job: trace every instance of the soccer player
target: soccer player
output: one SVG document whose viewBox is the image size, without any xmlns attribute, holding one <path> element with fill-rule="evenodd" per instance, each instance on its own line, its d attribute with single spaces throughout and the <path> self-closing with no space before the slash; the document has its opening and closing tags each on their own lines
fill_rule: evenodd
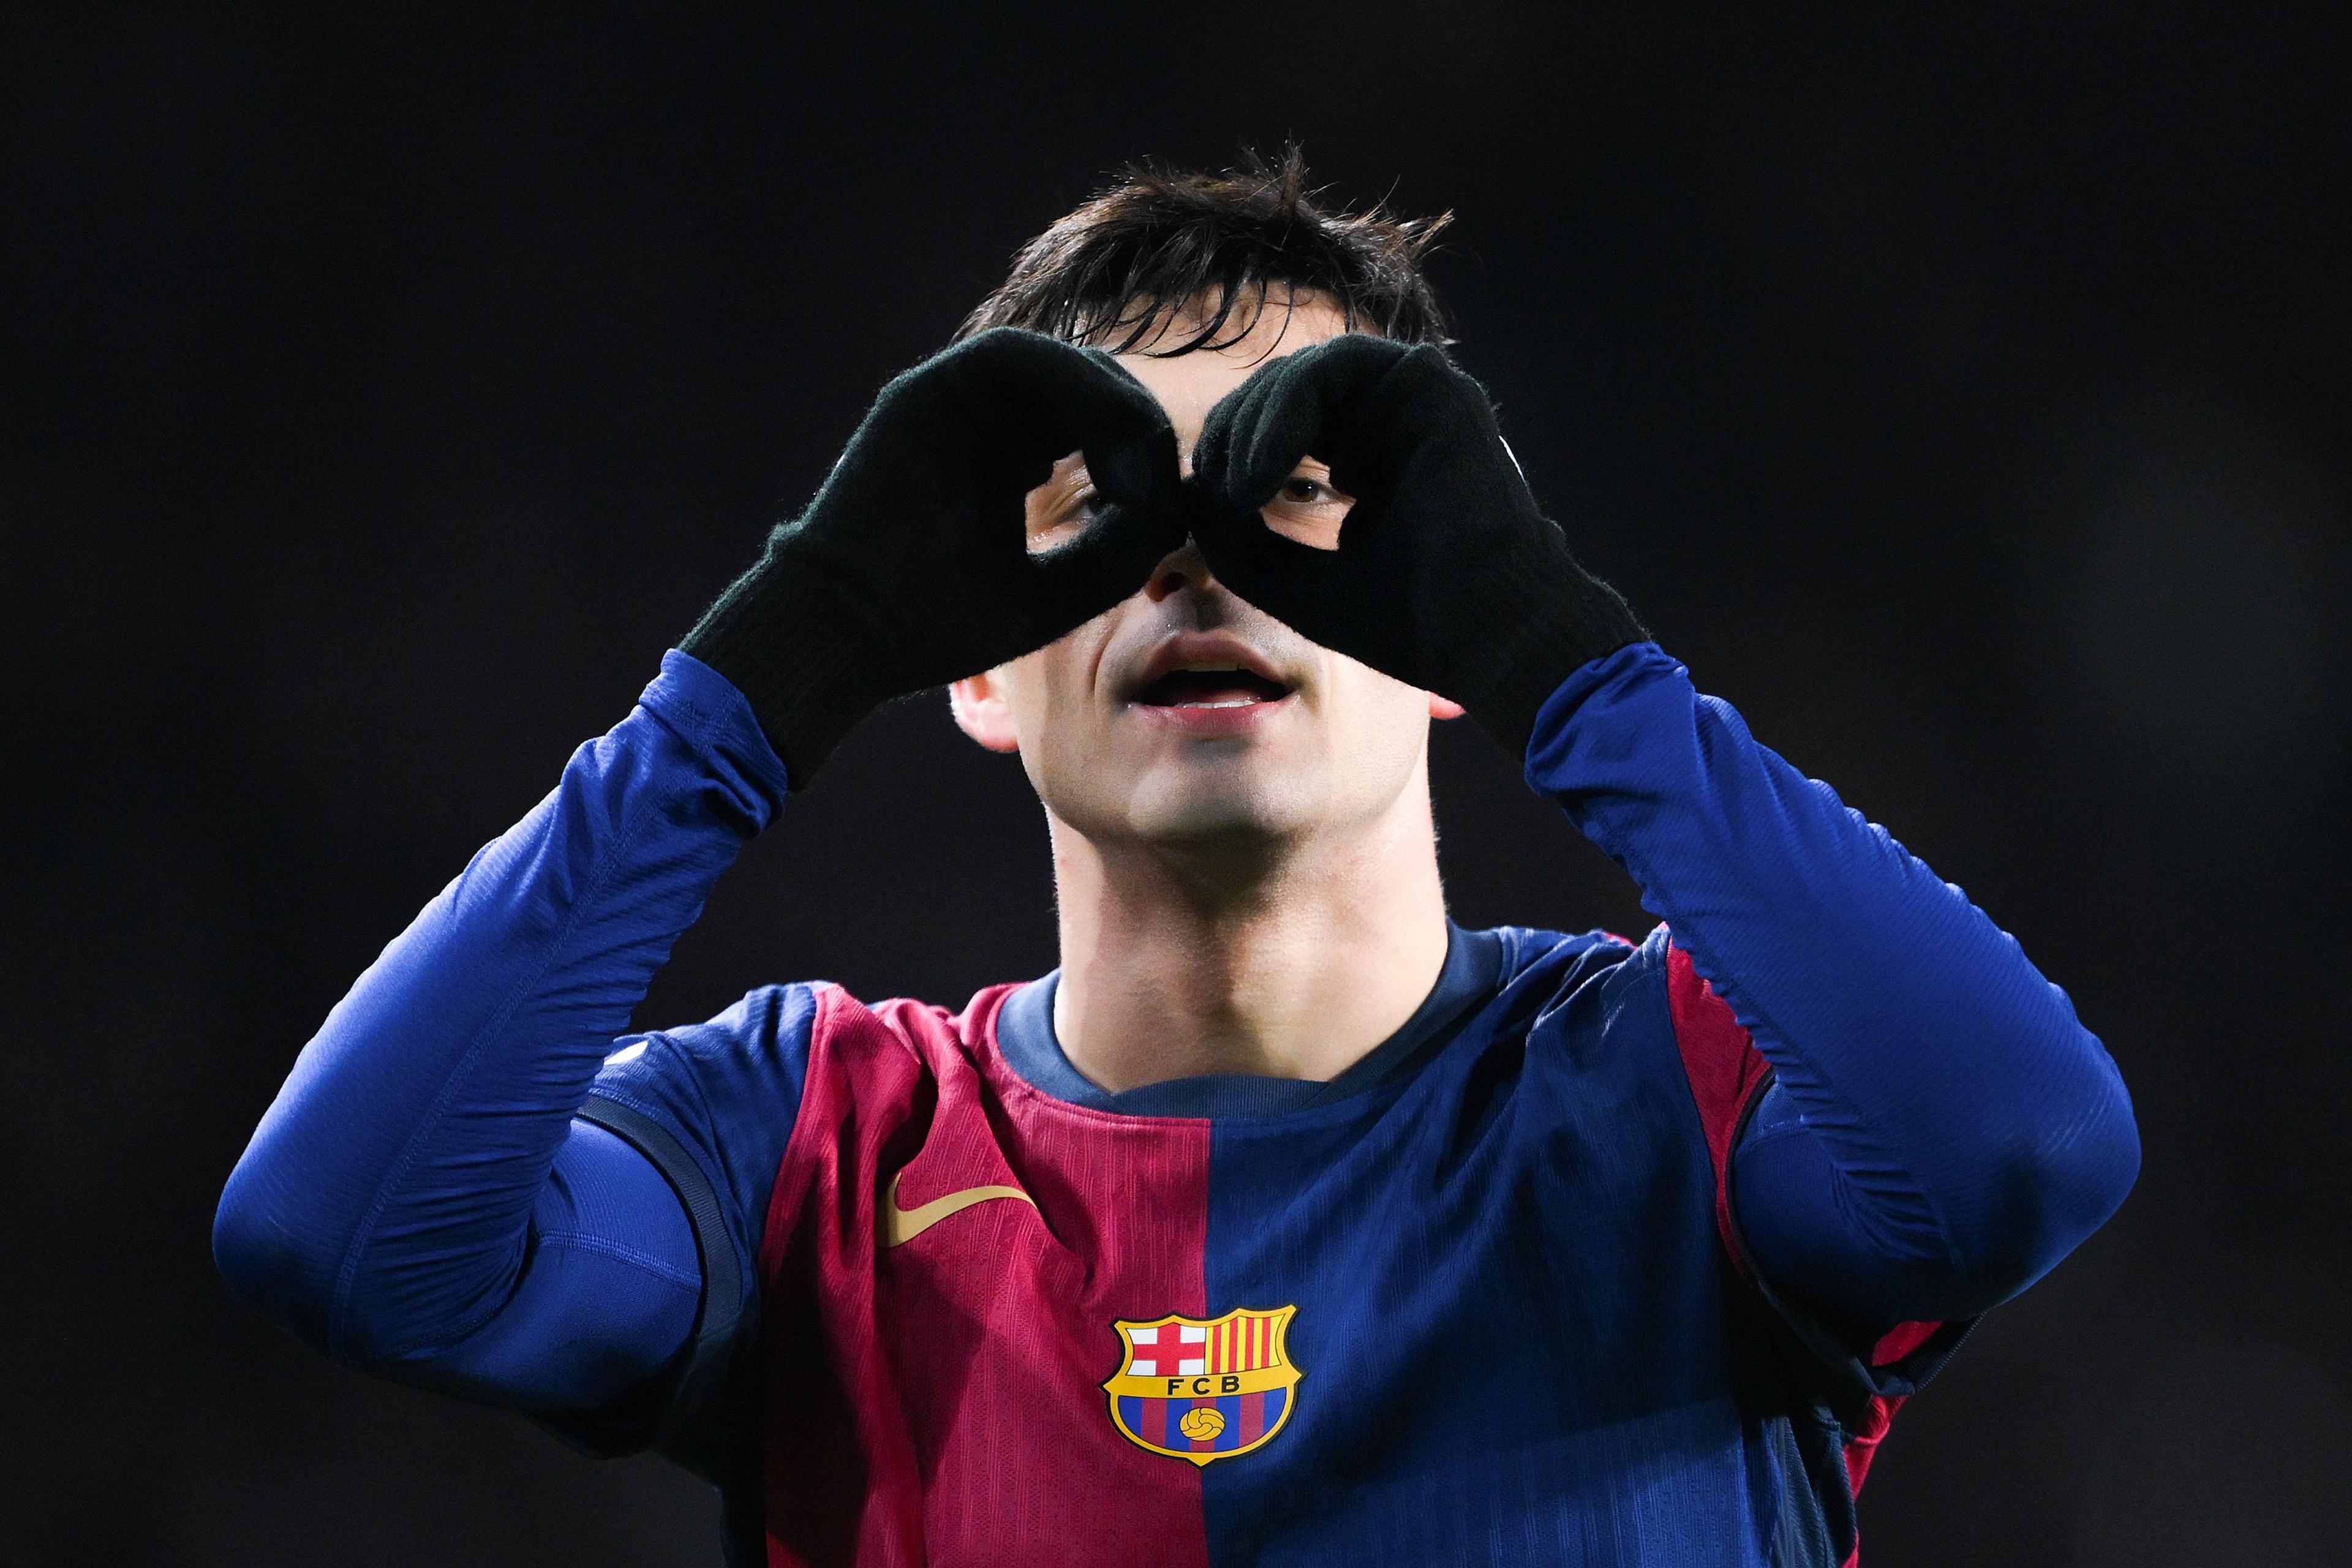
<svg viewBox="0 0 2352 1568">
<path fill-rule="evenodd" d="M 1034 240 L 953 346 L 887 386 L 813 501 L 666 658 L 634 713 L 575 753 L 552 794 L 473 861 L 362 976 L 304 1051 L 226 1188 L 215 1251 L 244 1297 L 332 1357 L 374 1373 L 530 1412 L 598 1452 L 656 1447 L 718 1482 L 738 1564 L 1463 1563 L 1836 1565 L 1857 1551 L 1853 1497 L 1896 1405 L 1939 1367 L 1978 1317 L 2040 1278 L 2122 1202 L 2139 1159 L 2130 1106 L 2109 1057 L 2006 933 L 1885 834 L 1759 744 L 1664 650 L 1538 510 L 1481 389 L 1453 363 L 1419 260 L 1434 226 L 1319 208 L 1292 161 L 1233 175 L 1133 174 Z M 859 1000 L 825 983 L 765 986 L 709 1023 L 626 1036 L 631 1011 L 717 879 L 875 704 L 945 682 L 965 733 L 1020 759 L 1048 813 L 1062 964 L 949 1007 Z M 1429 721 L 1468 712 L 1638 885 L 1660 924 L 1643 938 L 1454 926 L 1440 888 L 1425 767 Z"/>
</svg>

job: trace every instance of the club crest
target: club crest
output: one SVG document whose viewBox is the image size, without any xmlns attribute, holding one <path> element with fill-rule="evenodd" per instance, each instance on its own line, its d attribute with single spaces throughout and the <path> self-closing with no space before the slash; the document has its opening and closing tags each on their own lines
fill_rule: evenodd
<svg viewBox="0 0 2352 1568">
<path fill-rule="evenodd" d="M 1116 1321 L 1124 1353 L 1119 1370 L 1104 1384 L 1111 1417 L 1122 1435 L 1150 1452 L 1190 1460 L 1197 1466 L 1254 1451 L 1270 1440 L 1289 1418 L 1302 1372 L 1288 1360 L 1286 1336 L 1296 1305 L 1266 1310 L 1239 1310 L 1213 1320 L 1194 1320 L 1177 1315 L 1145 1321 Z"/>
</svg>

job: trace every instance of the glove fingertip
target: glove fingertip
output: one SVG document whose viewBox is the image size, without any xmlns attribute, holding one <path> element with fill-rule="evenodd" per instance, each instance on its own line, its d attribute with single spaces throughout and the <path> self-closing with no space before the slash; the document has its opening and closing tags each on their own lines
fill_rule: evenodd
<svg viewBox="0 0 2352 1568">
<path fill-rule="evenodd" d="M 1097 491 L 1116 506 L 1137 510 L 1166 509 L 1173 505 L 1180 477 L 1178 447 L 1174 431 L 1163 417 L 1157 426 L 1120 437 L 1093 437 L 1080 440 L 1088 473 Z"/>
<path fill-rule="evenodd" d="M 1087 606 L 1069 624 L 1076 625 L 1141 587 L 1160 561 L 1183 544 L 1183 526 L 1163 509 L 1135 509 L 1113 506 L 1070 542 L 1030 558 L 1034 571 L 1056 602 Z"/>
<path fill-rule="evenodd" d="M 1202 543 L 1212 572 L 1244 597 L 1277 613 L 1318 592 L 1332 573 L 1339 569 L 1339 552 L 1300 543 L 1276 531 L 1254 512 L 1233 519 Z"/>
</svg>

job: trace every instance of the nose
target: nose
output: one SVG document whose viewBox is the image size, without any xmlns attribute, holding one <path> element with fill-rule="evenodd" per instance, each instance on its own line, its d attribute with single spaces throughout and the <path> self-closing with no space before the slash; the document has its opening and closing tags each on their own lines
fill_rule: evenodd
<svg viewBox="0 0 2352 1568">
<path fill-rule="evenodd" d="M 1195 540 L 1189 536 L 1181 547 L 1167 555 L 1156 565 L 1143 590 L 1147 597 L 1157 604 L 1181 593 L 1207 594 L 1220 587 Z"/>
</svg>

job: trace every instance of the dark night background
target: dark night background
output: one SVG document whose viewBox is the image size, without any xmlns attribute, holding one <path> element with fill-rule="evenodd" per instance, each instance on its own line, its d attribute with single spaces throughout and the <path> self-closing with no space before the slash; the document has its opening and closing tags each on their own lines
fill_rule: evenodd
<svg viewBox="0 0 2352 1568">
<path fill-rule="evenodd" d="M 16 5 L 0 12 L 0 616 L 9 649 L 4 963 L 9 1093 L 0 1563 L 37 1564 L 686 1564 L 716 1561 L 709 1496 L 653 1459 L 596 1466 L 523 1424 L 335 1370 L 240 1306 L 211 1271 L 207 1231 L 218 1187 L 299 1047 L 353 976 L 467 858 L 550 788 L 571 748 L 623 716 L 664 648 L 818 479 L 880 381 L 940 344 L 1024 240 L 1131 156 L 1213 164 L 1295 132 L 1338 196 L 1462 215 L 1434 272 L 1540 495 L 1697 678 L 2011 929 L 2119 1058 L 2140 1110 L 2146 1171 L 2123 1215 L 2042 1286 L 2000 1313 L 1896 1427 L 1864 1500 L 1874 1568 L 2352 1562 L 2352 1375 L 2344 1332 L 2347 805 L 2352 791 L 2347 228 L 2346 14 L 2070 5 L 1859 8 L 1846 16 L 1379 3 L 1348 7 L 565 9 L 546 14 Z M 1015 765 L 963 742 L 933 696 L 874 719 L 728 881 L 641 1016 L 699 1018 L 760 981 L 810 976 L 946 1002 L 1054 962 L 1043 824 Z M 1459 919 L 1646 929 L 1629 886 L 1464 725 L 1437 742 L 1446 870 Z"/>
</svg>

